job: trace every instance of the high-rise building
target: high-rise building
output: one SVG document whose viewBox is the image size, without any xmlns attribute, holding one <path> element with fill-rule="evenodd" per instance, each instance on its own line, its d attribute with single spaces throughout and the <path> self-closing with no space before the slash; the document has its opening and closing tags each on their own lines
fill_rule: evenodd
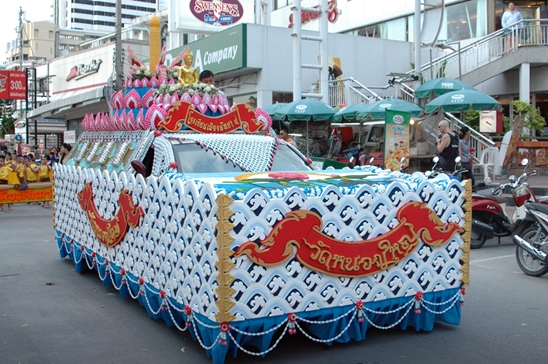
<svg viewBox="0 0 548 364">
<path fill-rule="evenodd" d="M 54 9 L 57 11 L 54 17 L 61 29 L 89 30 L 109 32 L 114 32 L 116 24 L 116 0 L 103 0 L 99 1 L 91 0 L 55 0 Z M 157 11 L 157 0 L 122 0 L 122 25 L 129 24 L 133 18 Z"/>
</svg>

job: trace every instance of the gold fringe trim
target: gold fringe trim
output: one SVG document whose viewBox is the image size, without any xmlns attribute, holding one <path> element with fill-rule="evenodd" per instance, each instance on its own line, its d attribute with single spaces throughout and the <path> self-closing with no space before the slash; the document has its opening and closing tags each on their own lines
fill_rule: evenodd
<svg viewBox="0 0 548 364">
<path fill-rule="evenodd" d="M 55 231 L 57 230 L 56 213 L 55 193 L 55 185 L 53 182 L 52 187 L 52 198 L 51 205 L 52 217 L 53 227 Z"/>
<path fill-rule="evenodd" d="M 229 235 L 234 226 L 229 220 L 235 213 L 228 208 L 234 200 L 229 196 L 225 194 L 221 194 L 216 199 L 216 203 L 218 207 L 217 215 L 218 221 L 216 228 L 218 233 L 217 237 L 218 247 L 217 251 L 218 261 L 216 265 L 218 273 L 217 281 L 218 285 L 216 292 L 219 298 L 216 304 L 219 312 L 215 316 L 218 323 L 229 322 L 234 320 L 235 316 L 229 312 L 235 304 L 231 297 L 237 292 L 230 286 L 235 279 L 230 273 L 231 269 L 236 265 L 229 258 L 234 254 L 229 245 L 235 240 Z"/>
<path fill-rule="evenodd" d="M 465 232 L 461 235 L 464 243 L 462 247 L 463 255 L 461 258 L 461 269 L 462 275 L 461 280 L 464 286 L 469 285 L 470 273 L 470 247 L 472 224 L 472 189 L 471 180 L 467 180 L 465 183 L 465 187 L 466 191 L 464 197 L 465 201 L 463 206 L 465 223 L 464 228 Z"/>
</svg>

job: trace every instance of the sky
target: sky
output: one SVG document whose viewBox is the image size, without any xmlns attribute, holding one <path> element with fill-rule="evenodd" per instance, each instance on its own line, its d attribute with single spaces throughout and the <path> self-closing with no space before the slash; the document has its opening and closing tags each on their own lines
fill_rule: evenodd
<svg viewBox="0 0 548 364">
<path fill-rule="evenodd" d="M 6 49 L 6 44 L 11 41 L 16 39 L 16 34 L 14 28 L 18 27 L 19 17 L 19 6 L 26 12 L 26 19 L 29 21 L 41 21 L 46 20 L 53 21 L 53 17 L 51 17 L 53 10 L 52 8 L 53 2 L 52 0 L 2 0 L 2 21 L 0 21 L 0 54 L 3 55 Z"/>
</svg>

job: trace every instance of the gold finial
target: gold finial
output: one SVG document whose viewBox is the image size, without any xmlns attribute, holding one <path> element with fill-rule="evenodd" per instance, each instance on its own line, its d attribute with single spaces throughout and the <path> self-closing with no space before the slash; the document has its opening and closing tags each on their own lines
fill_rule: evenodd
<svg viewBox="0 0 548 364">
<path fill-rule="evenodd" d="M 160 27 L 161 23 L 159 18 L 155 14 L 151 17 L 150 22 L 149 55 L 150 72 L 154 75 L 155 73 L 155 68 L 158 61 L 160 57 L 161 51 L 161 40 Z"/>
</svg>

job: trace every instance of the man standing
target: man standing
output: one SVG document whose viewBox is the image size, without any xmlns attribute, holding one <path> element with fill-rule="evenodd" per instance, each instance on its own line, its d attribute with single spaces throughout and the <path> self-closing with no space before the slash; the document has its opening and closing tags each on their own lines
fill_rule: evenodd
<svg viewBox="0 0 548 364">
<path fill-rule="evenodd" d="M 513 1 L 508 6 L 508 10 L 505 11 L 502 18 L 502 24 L 503 28 L 507 28 L 506 33 L 506 54 L 513 50 L 517 49 L 517 44 L 518 28 L 522 33 L 524 27 L 523 23 L 515 24 L 519 22 L 524 19 L 523 18 L 520 12 L 516 10 Z"/>
<path fill-rule="evenodd" d="M 297 145 L 296 140 L 289 136 L 287 129 L 283 128 L 282 128 L 280 132 L 280 135 L 282 139 L 288 143 L 289 143 L 295 147 L 297 147 Z"/>
<path fill-rule="evenodd" d="M 214 73 L 209 70 L 205 70 L 200 73 L 199 78 L 199 82 L 202 83 L 209 85 L 214 87 L 215 80 L 214 79 Z M 218 89 L 217 88 L 218 93 L 226 99 L 226 95 L 222 90 Z"/>
<path fill-rule="evenodd" d="M 449 123 L 447 120 L 443 120 L 438 124 L 440 136 L 436 138 L 437 150 L 443 160 L 441 161 L 441 165 L 446 172 L 452 173 L 455 169 L 456 161 L 455 163 L 455 158 L 461 155 L 461 150 L 460 143 L 458 135 L 454 132 L 450 130 Z"/>
<path fill-rule="evenodd" d="M 201 72 L 199 76 L 199 82 L 202 83 L 209 85 L 214 85 L 214 75 L 212 71 L 208 70 L 205 70 Z"/>
</svg>

